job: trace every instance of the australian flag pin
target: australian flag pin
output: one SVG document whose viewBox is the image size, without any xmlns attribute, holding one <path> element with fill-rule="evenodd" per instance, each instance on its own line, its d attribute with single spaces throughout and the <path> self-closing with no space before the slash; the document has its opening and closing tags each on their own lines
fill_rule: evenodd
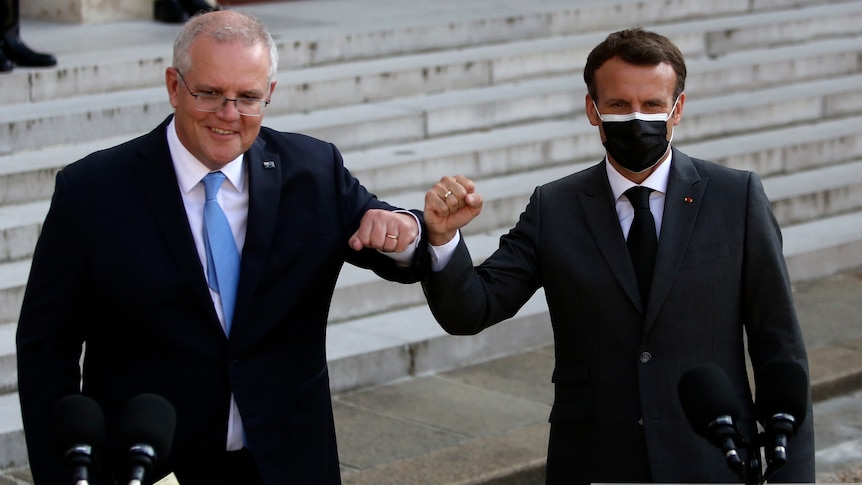
<svg viewBox="0 0 862 485">
<path fill-rule="evenodd" d="M 275 162 L 273 161 L 263 161 L 263 167 L 266 169 L 271 169 L 275 168 Z"/>
</svg>

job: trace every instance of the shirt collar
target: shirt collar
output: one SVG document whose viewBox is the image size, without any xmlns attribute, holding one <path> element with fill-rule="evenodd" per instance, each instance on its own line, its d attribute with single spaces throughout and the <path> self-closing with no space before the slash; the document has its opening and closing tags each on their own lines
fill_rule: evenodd
<svg viewBox="0 0 862 485">
<path fill-rule="evenodd" d="M 172 119 L 167 128 L 167 140 L 179 186 L 182 192 L 187 194 L 195 187 L 210 170 L 192 155 L 180 141 L 176 132 L 175 120 Z M 243 162 L 244 154 L 240 154 L 237 158 L 220 169 L 238 192 L 242 192 L 244 183 L 243 168 Z"/>
<path fill-rule="evenodd" d="M 657 192 L 666 193 L 669 179 L 670 168 L 672 161 L 672 150 L 669 150 L 668 156 L 644 182 L 640 185 L 648 187 Z M 637 185 L 620 174 L 605 157 L 605 165 L 607 174 L 615 201 L 619 199 L 625 191 L 634 186 Z"/>
</svg>

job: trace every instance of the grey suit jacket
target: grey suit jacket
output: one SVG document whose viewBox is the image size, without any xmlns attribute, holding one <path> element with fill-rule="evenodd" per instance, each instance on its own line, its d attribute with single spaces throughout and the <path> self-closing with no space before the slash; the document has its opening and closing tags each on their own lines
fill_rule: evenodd
<svg viewBox="0 0 862 485">
<path fill-rule="evenodd" d="M 536 188 L 516 227 L 501 238 L 499 249 L 475 269 L 463 240 L 449 264 L 422 281 L 433 313 L 448 333 L 470 335 L 510 317 L 540 288 L 544 288 L 555 336 L 555 392 L 548 457 L 548 483 L 631 482 L 739 482 L 727 467 L 722 452 L 692 430 L 679 403 L 677 387 L 681 374 L 700 362 L 714 362 L 728 374 L 741 407 L 740 428 L 749 440 L 756 440 L 757 433 L 745 355 L 745 340 L 755 372 L 774 359 L 793 359 L 807 368 L 807 356 L 792 301 L 790 284 L 783 255 L 781 233 L 757 175 L 692 158 L 674 149 L 652 289 L 645 307 L 641 304 L 636 280 L 615 209 L 603 163 Z M 788 465 L 772 481 L 814 481 L 812 420 L 808 418 L 791 442 Z"/>
</svg>

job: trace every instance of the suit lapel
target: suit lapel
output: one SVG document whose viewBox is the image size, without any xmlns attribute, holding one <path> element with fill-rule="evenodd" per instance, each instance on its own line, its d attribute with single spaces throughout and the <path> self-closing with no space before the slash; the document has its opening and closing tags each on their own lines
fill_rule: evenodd
<svg viewBox="0 0 862 485">
<path fill-rule="evenodd" d="M 708 180 L 701 178 L 689 157 L 674 148 L 664 209 L 663 220 L 656 258 L 656 263 L 647 310 L 645 325 L 645 333 L 652 326 L 678 272 L 687 248 L 690 242 L 694 226 L 703 200 L 703 196 Z"/>
<path fill-rule="evenodd" d="M 189 282 L 198 302 L 211 317 L 213 330 L 223 333 L 213 306 L 200 260 L 196 249 L 183 202 L 180 194 L 175 172 L 166 139 L 166 127 L 170 118 L 148 135 L 150 140 L 142 151 L 142 155 L 135 165 L 135 169 L 138 173 L 138 179 L 144 181 L 141 189 L 145 196 L 152 211 L 153 217 L 164 239 L 167 250 L 184 276 Z"/>
<path fill-rule="evenodd" d="M 231 341 L 235 341 L 248 333 L 250 327 L 246 324 L 252 301 L 265 267 L 271 247 L 272 238 L 279 206 L 282 175 L 284 170 L 281 159 L 277 154 L 266 152 L 264 140 L 258 138 L 246 154 L 245 159 L 249 181 L 249 202 L 247 231 L 242 254 L 241 269 L 234 322 L 231 333 Z"/>
<path fill-rule="evenodd" d="M 604 259 L 625 292 L 636 306 L 642 311 L 637 281 L 615 209 L 615 200 L 614 200 L 603 162 L 590 168 L 590 178 L 585 185 L 585 189 L 578 194 L 587 225 Z"/>
</svg>

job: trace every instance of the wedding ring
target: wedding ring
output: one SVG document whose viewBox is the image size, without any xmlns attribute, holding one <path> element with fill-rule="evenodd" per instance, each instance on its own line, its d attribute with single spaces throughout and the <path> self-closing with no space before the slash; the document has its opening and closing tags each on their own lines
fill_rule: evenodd
<svg viewBox="0 0 862 485">
<path fill-rule="evenodd" d="M 452 196 L 452 192 L 453 191 L 449 190 L 443 195 L 444 200 L 448 198 L 451 194 Z"/>
<path fill-rule="evenodd" d="M 391 234 L 386 234 L 387 239 L 388 238 L 397 240 L 398 238 L 399 237 Z"/>
</svg>

